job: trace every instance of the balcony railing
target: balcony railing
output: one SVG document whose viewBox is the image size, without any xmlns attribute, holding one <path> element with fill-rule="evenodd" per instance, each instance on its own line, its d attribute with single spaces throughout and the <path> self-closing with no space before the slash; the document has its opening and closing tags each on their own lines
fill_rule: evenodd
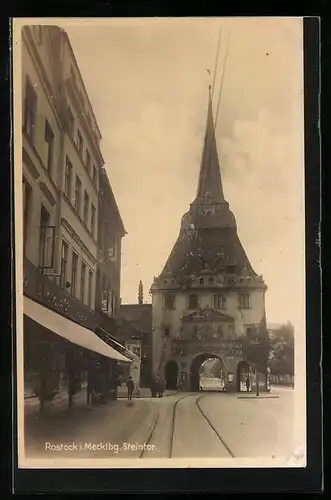
<svg viewBox="0 0 331 500">
<path fill-rule="evenodd" d="M 88 308 L 81 302 L 64 290 L 48 276 L 42 274 L 29 260 L 24 259 L 23 268 L 24 275 L 23 286 L 23 291 L 24 295 L 34 300 L 75 322 L 94 331 L 98 321 L 98 316 L 95 312 Z"/>
<path fill-rule="evenodd" d="M 166 276 L 159 277 L 155 277 L 152 286 L 152 290 L 159 289 L 176 289 L 180 288 L 185 289 L 190 288 L 195 289 L 212 288 L 214 289 L 229 288 L 247 289 L 259 287 L 265 288 L 266 286 L 264 283 L 263 276 L 240 276 L 233 274 L 221 275 L 216 276 L 213 274 L 207 275 L 207 273 L 203 273 L 203 281 L 198 277 L 185 276 L 179 278 L 174 276 L 164 277 Z"/>
</svg>

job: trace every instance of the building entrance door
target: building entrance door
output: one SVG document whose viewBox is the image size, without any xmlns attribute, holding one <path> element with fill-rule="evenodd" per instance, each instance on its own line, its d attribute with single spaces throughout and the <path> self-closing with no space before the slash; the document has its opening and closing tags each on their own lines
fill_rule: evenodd
<svg viewBox="0 0 331 500">
<path fill-rule="evenodd" d="M 169 361 L 166 366 L 166 389 L 171 390 L 177 390 L 177 389 L 178 367 L 176 362 L 174 361 Z"/>
</svg>

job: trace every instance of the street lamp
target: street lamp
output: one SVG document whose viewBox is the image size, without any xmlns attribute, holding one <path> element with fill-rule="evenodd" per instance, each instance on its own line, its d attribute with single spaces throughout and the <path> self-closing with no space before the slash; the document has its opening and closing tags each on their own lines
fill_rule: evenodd
<svg viewBox="0 0 331 500">
<path fill-rule="evenodd" d="M 255 369 L 256 392 L 256 396 L 259 396 L 259 357 L 261 354 L 261 343 L 259 338 L 255 338 L 251 343 L 254 347 Z"/>
</svg>

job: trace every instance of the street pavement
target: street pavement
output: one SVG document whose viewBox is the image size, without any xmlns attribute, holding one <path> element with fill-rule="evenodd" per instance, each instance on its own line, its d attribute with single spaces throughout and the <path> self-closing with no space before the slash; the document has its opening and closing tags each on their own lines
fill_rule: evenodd
<svg viewBox="0 0 331 500">
<path fill-rule="evenodd" d="M 281 458 L 290 456 L 293 450 L 294 402 L 294 390 L 283 390 L 273 387 L 271 395 L 261 394 L 258 399 L 255 395 L 216 393 L 209 392 L 199 393 L 169 393 L 166 397 L 153 399 L 148 396 L 136 398 L 130 403 L 123 399 L 92 407 L 84 405 L 75 407 L 70 411 L 51 412 L 42 417 L 36 414 L 27 414 L 25 420 L 25 441 L 27 458 L 105 458 L 113 459 L 132 458 L 254 458 L 262 456 L 268 458 Z"/>
</svg>

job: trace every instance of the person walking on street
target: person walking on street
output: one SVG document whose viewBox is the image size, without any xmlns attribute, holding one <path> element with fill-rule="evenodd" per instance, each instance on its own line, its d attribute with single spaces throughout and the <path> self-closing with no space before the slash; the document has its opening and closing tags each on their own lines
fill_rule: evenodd
<svg viewBox="0 0 331 500">
<path fill-rule="evenodd" d="M 162 396 L 160 396 L 161 392 L 161 384 L 162 384 L 160 376 L 158 375 L 156 379 L 156 393 L 158 398 Z"/>
<path fill-rule="evenodd" d="M 129 376 L 129 378 L 126 383 L 126 384 L 128 391 L 128 400 L 130 401 L 132 400 L 132 396 L 134 387 L 134 383 L 132 379 L 132 376 Z"/>
<path fill-rule="evenodd" d="M 165 382 L 161 379 L 159 382 L 159 397 L 161 397 L 162 398 L 164 393 L 165 387 Z"/>
<path fill-rule="evenodd" d="M 151 392 L 152 398 L 155 398 L 157 395 L 156 385 L 156 381 L 153 377 L 151 385 Z"/>
<path fill-rule="evenodd" d="M 246 387 L 248 393 L 250 390 L 250 380 L 248 376 L 247 375 L 246 382 Z"/>
</svg>

